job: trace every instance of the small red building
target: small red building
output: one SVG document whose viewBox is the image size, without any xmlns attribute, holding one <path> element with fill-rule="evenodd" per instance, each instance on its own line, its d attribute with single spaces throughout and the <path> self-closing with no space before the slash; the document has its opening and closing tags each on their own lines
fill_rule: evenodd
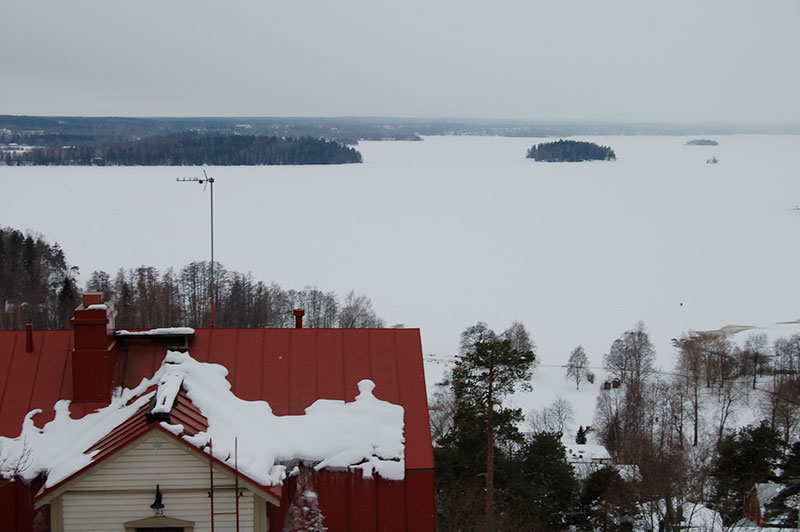
<svg viewBox="0 0 800 532">
<path fill-rule="evenodd" d="M 759 527 L 768 527 L 772 524 L 766 521 L 766 506 L 772 502 L 786 487 L 784 484 L 769 482 L 764 483 L 756 483 L 745 498 L 744 517 Z"/>
<path fill-rule="evenodd" d="M 126 332 L 113 329 L 113 310 L 102 303 L 102 294 L 88 293 L 75 312 L 72 331 L 0 331 L 0 436 L 16 439 L 28 414 L 37 408 L 42 411 L 29 417 L 27 432 L 33 434 L 57 417 L 53 409 L 69 409 L 69 420 L 91 420 L 125 388 L 131 395 L 112 426 L 79 452 L 81 461 L 60 478 L 5 481 L 0 489 L 0 530 L 59 532 L 73 530 L 185 530 L 245 530 L 257 532 L 282 530 L 289 516 L 312 505 L 329 531 L 431 531 L 435 530 L 434 471 L 420 337 L 418 329 L 172 329 Z M 158 373 L 170 351 L 188 353 L 196 363 L 225 366 L 231 393 L 243 401 L 266 401 L 274 416 L 301 416 L 319 399 L 328 407 L 346 408 L 359 402 L 359 383 L 367 378 L 374 383 L 374 399 L 381 404 L 403 407 L 401 474 L 393 479 L 370 473 L 356 460 L 350 467 L 321 467 L 300 453 L 294 470 L 279 483 L 265 482 L 232 455 L 220 456 L 195 437 L 209 430 L 209 419 L 181 383 L 165 408 L 154 407 L 168 378 L 142 389 L 142 381 Z M 87 422 L 84 438 L 97 428 Z M 64 451 L 81 440 L 64 441 Z"/>
</svg>

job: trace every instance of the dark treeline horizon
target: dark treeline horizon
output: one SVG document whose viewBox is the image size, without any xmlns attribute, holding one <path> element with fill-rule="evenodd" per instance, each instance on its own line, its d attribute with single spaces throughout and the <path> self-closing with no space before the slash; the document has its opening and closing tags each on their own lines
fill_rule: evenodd
<svg viewBox="0 0 800 532">
<path fill-rule="evenodd" d="M 559 137 L 581 135 L 673 135 L 778 134 L 800 134 L 800 124 L 690 123 L 629 122 L 606 120 L 556 120 L 496 118 L 394 117 L 195 117 L 102 117 L 66 116 L 0 115 L 0 143 L 16 143 L 43 146 L 59 147 L 66 144 L 115 143 L 194 132 L 206 135 L 227 135 L 232 134 L 325 139 L 352 145 L 361 140 L 405 140 L 418 141 L 425 135 L 484 135 L 518 137 Z"/>
<path fill-rule="evenodd" d="M 41 235 L 23 234 L 20 230 L 0 227 L 0 330 L 22 329 L 30 322 L 35 329 L 69 329 L 74 310 L 80 302 L 81 290 L 77 283 L 78 268 L 69 266 L 65 254 L 58 244 L 48 244 Z M 317 328 L 337 328 L 384 327 L 369 298 L 351 291 L 342 297 L 332 291 L 324 292 L 311 284 L 300 290 L 283 288 L 275 282 L 268 283 L 253 278 L 252 274 L 226 270 L 218 261 L 214 267 L 215 302 L 215 327 L 294 327 L 293 308 L 303 308 L 306 312 L 303 326 Z M 120 268 L 113 276 L 98 269 L 90 275 L 84 290 L 104 292 L 104 301 L 114 305 L 117 311 L 115 328 L 141 329 L 182 326 L 199 328 L 211 326 L 212 269 L 209 261 L 194 261 L 178 269 L 168 268 L 162 272 L 151 266 L 144 265 L 131 269 Z"/>
<path fill-rule="evenodd" d="M 195 131 L 168 137 L 154 137 L 106 144 L 101 142 L 79 142 L 69 145 L 53 145 L 52 135 L 38 140 L 44 142 L 28 149 L 20 149 L 14 146 L 0 147 L 1 160 L 8 166 L 19 165 L 148 166 L 197 166 L 341 164 L 362 162 L 362 155 L 353 148 L 345 146 L 336 141 L 306 137 L 301 138 L 231 134 L 201 135 Z"/>
</svg>

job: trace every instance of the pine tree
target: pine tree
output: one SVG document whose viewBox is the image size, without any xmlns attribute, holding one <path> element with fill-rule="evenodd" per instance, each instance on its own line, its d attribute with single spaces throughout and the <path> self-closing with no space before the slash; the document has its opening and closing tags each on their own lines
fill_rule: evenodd
<svg viewBox="0 0 800 532">
<path fill-rule="evenodd" d="M 564 530 L 570 525 L 573 506 L 573 494 L 578 489 L 572 466 L 566 460 L 566 452 L 559 433 L 555 432 L 538 432 L 528 439 L 519 453 L 519 460 L 514 462 L 515 470 L 512 481 L 506 491 L 513 490 L 516 501 L 514 505 L 523 507 L 526 520 L 541 525 L 541 529 Z"/>
<path fill-rule="evenodd" d="M 714 496 L 715 502 L 726 523 L 730 524 L 741 516 L 741 502 L 754 484 L 775 479 L 774 471 L 782 457 L 782 442 L 779 434 L 763 421 L 758 427 L 748 426 L 743 428 L 736 434 L 725 437 L 719 444 L 711 473 L 714 480 Z"/>
<path fill-rule="evenodd" d="M 582 445 L 586 444 L 587 440 L 586 436 L 586 432 L 582 426 L 579 426 L 575 440 L 577 444 L 581 444 Z"/>
<path fill-rule="evenodd" d="M 766 509 L 766 522 L 775 523 L 786 528 L 798 528 L 798 522 L 800 518 L 797 505 L 800 500 L 800 441 L 794 443 L 784 459 L 780 465 L 781 472 L 778 478 L 779 482 L 785 486 Z"/>
<path fill-rule="evenodd" d="M 461 351 L 453 371 L 453 386 L 457 403 L 457 412 L 466 410 L 471 411 L 485 418 L 486 436 L 486 480 L 485 525 L 488 531 L 492 526 L 494 498 L 494 459 L 497 431 L 496 416 L 507 428 L 508 419 L 521 418 L 521 411 L 514 412 L 499 406 L 502 398 L 517 388 L 530 390 L 531 369 L 535 359 L 533 350 L 521 351 L 513 349 L 511 339 L 501 339 L 482 322 L 465 330 L 461 339 Z"/>
</svg>

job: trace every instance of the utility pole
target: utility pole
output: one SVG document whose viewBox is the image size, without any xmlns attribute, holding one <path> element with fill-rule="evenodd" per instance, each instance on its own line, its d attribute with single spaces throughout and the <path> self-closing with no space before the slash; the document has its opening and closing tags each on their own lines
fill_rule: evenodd
<svg viewBox="0 0 800 532">
<path fill-rule="evenodd" d="M 215 328 L 215 300 L 216 292 L 215 271 L 214 246 L 214 199 L 213 186 L 215 181 L 213 177 L 209 177 L 204 168 L 203 172 L 204 176 L 203 178 L 192 177 L 188 178 L 177 178 L 177 182 L 195 182 L 204 185 L 204 191 L 206 184 L 210 185 L 210 233 L 211 267 L 210 277 L 211 293 L 211 307 L 210 324 L 211 328 Z"/>
</svg>

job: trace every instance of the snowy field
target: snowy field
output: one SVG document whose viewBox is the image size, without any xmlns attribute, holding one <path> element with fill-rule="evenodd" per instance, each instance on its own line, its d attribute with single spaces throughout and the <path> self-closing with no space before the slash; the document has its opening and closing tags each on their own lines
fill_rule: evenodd
<svg viewBox="0 0 800 532">
<path fill-rule="evenodd" d="M 429 137 L 423 142 L 363 142 L 359 147 L 365 162 L 360 165 L 287 167 L 219 167 L 206 169 L 215 179 L 215 257 L 225 266 L 292 289 L 311 285 L 343 295 L 351 289 L 369 296 L 386 323 L 421 328 L 424 352 L 446 358 L 456 352 L 460 331 L 480 320 L 499 331 L 518 319 L 530 329 L 543 364 L 564 364 L 572 348 L 582 343 L 595 367 L 616 337 L 643 319 L 658 350 L 659 365 L 670 369 L 674 355 L 670 340 L 685 331 L 717 329 L 730 324 L 771 327 L 798 318 L 800 253 L 800 183 L 797 160 L 800 136 L 742 136 L 714 136 L 720 146 L 684 146 L 689 137 L 582 137 L 615 149 L 617 162 L 539 164 L 525 158 L 526 148 L 545 139 L 485 137 Z M 176 182 L 174 178 L 202 175 L 198 167 L 0 167 L 0 224 L 43 234 L 49 242 L 57 241 L 85 280 L 92 270 L 152 265 L 162 269 L 209 258 L 209 198 L 200 185 Z M 800 327 L 779 326 L 790 335 Z M 720 164 L 705 164 L 714 155 Z"/>
</svg>

